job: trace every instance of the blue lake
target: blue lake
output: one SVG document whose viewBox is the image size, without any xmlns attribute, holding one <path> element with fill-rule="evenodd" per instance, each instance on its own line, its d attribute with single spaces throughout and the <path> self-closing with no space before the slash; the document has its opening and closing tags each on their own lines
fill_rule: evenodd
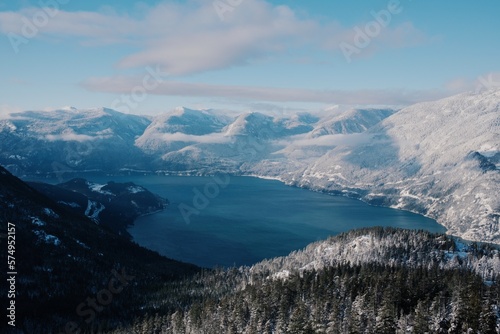
<svg viewBox="0 0 500 334">
<path fill-rule="evenodd" d="M 388 226 L 411 229 L 423 229 L 434 232 L 444 232 L 445 228 L 438 224 L 433 220 L 422 216 L 394 209 L 371 206 L 357 200 L 313 192 L 308 190 L 287 186 L 277 181 L 249 177 L 221 176 L 216 179 L 208 177 L 151 176 L 135 176 L 92 179 L 103 182 L 111 179 L 117 182 L 131 181 L 147 188 L 151 191 L 169 199 L 171 205 L 164 211 L 139 218 L 128 231 L 137 243 L 171 258 L 196 264 L 203 267 L 242 265 L 249 265 L 264 259 L 288 254 L 291 251 L 300 249 L 312 242 L 352 229 L 371 226 Z"/>
</svg>

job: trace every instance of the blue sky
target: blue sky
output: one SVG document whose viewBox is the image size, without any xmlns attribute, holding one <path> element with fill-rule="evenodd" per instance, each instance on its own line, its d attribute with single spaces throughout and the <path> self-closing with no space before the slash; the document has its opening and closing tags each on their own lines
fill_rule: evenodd
<svg viewBox="0 0 500 334">
<path fill-rule="evenodd" d="M 425 0 L 355 1 L 279 1 L 249 0 L 127 1 L 25 0 L 0 3 L 0 55 L 0 113 L 31 109 L 46 110 L 72 105 L 78 108 L 109 107 L 135 114 L 157 114 L 181 105 L 193 108 L 216 108 L 241 110 L 278 109 L 323 109 L 336 104 L 365 105 L 404 105 L 451 95 L 462 91 L 475 90 L 486 82 L 495 84 L 499 77 L 500 41 L 500 2 L 495 0 L 446 2 Z"/>
</svg>

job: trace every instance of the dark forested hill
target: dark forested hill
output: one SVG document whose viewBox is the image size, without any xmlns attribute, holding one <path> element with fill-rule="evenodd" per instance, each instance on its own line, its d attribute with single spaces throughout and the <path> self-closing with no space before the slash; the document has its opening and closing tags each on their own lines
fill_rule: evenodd
<svg viewBox="0 0 500 334">
<path fill-rule="evenodd" d="M 267 260 L 250 267 L 235 268 L 207 273 L 185 281 L 177 289 L 190 292 L 192 304 L 182 305 L 174 312 L 158 312 L 136 320 L 134 325 L 120 328 L 109 333 L 303 333 L 498 333 L 500 329 L 499 299 L 500 293 L 500 253 L 497 245 L 467 243 L 442 234 L 433 234 L 429 232 L 388 228 L 369 228 L 349 232 L 312 244 L 303 250 L 294 252 L 288 256 Z M 160 292 L 149 302 L 161 305 L 163 296 Z"/>
<path fill-rule="evenodd" d="M 99 226 L 85 216 L 59 205 L 35 190 L 0 167 L 0 227 L 2 251 L 0 257 L 5 274 L 8 255 L 15 259 L 14 266 L 7 271 L 17 273 L 15 280 L 15 291 L 16 319 L 16 327 L 19 333 L 65 333 L 65 325 L 84 330 L 98 325 L 104 328 L 112 328 L 148 311 L 144 304 L 147 295 L 161 288 L 164 283 L 187 277 L 199 271 L 198 267 L 167 259 L 154 252 L 145 249 Z M 5 311 L 9 287 L 2 283 L 0 290 L 2 297 L 2 307 Z M 7 237 L 8 231 L 14 231 L 15 245 Z M 8 254 L 6 249 L 8 241 L 16 247 Z M 5 319 L 1 323 L 1 329 L 7 325 Z"/>
<path fill-rule="evenodd" d="M 81 178 L 76 178 L 57 185 L 53 185 L 37 182 L 28 182 L 29 185 L 48 197 L 52 199 L 60 205 L 78 213 L 86 216 L 95 222 L 108 228 L 120 235 L 129 236 L 127 229 L 140 215 L 152 213 L 163 209 L 168 205 L 168 201 L 142 187 L 130 182 L 124 183 L 109 182 L 105 184 L 101 184 L 93 183 Z"/>
</svg>

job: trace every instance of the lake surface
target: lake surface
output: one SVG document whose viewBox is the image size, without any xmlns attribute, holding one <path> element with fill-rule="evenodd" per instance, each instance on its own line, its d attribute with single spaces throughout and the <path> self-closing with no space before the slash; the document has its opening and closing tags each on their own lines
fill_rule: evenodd
<svg viewBox="0 0 500 334">
<path fill-rule="evenodd" d="M 169 199 L 171 205 L 164 211 L 139 218 L 128 231 L 137 243 L 171 258 L 196 264 L 203 267 L 242 265 L 250 265 L 263 259 L 284 255 L 304 247 L 308 244 L 351 229 L 372 226 L 388 226 L 413 229 L 423 229 L 435 232 L 444 232 L 445 228 L 438 224 L 433 220 L 422 216 L 394 209 L 371 206 L 357 200 L 313 192 L 308 190 L 287 186 L 278 181 L 261 179 L 249 177 L 221 176 L 217 178 L 206 177 L 154 176 L 112 177 L 115 182 L 131 181 L 146 187 L 151 191 Z M 109 180 L 99 178 L 101 182 Z"/>
</svg>

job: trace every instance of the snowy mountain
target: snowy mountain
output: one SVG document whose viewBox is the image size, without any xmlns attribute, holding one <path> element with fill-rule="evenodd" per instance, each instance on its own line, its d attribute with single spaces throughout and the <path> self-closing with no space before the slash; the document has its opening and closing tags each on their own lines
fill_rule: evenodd
<svg viewBox="0 0 500 334">
<path fill-rule="evenodd" d="M 394 110 L 388 109 L 353 109 L 339 115 L 336 115 L 319 123 L 311 132 L 309 136 L 313 138 L 325 135 L 361 133 L 373 126 L 394 113 Z"/>
<path fill-rule="evenodd" d="M 202 140 L 209 140 L 211 134 L 220 133 L 225 126 L 229 124 L 232 119 L 228 116 L 223 115 L 219 115 L 209 110 L 196 110 L 180 107 L 171 111 L 153 118 L 152 122 L 136 140 L 135 145 L 144 151 L 153 154 L 163 154 L 181 149 L 192 143 Z"/>
<path fill-rule="evenodd" d="M 418 231 L 376 228 L 351 231 L 311 245 L 302 251 L 295 252 L 287 256 L 264 261 L 253 266 L 208 272 L 176 286 L 176 291 L 188 291 L 190 299 L 199 301 L 148 317 L 128 328 L 114 330 L 111 334 L 122 334 L 140 331 L 150 333 L 160 332 L 169 334 L 184 333 L 221 333 L 221 328 L 232 333 L 274 333 L 278 334 L 301 333 L 498 333 L 500 328 L 500 316 L 498 300 L 499 249 L 488 245 L 464 244 L 448 236 Z M 163 304 L 158 292 L 147 300 L 154 305 Z M 165 294 L 171 292 L 164 288 Z"/>
<path fill-rule="evenodd" d="M 449 229 L 449 233 L 473 240 L 500 242 L 500 200 L 498 196 L 500 157 L 500 89 L 477 93 L 466 93 L 437 101 L 417 104 L 398 111 L 387 109 L 362 109 L 337 107 L 321 111 L 273 114 L 255 111 L 238 114 L 232 112 L 178 108 L 155 117 L 143 117 L 123 114 L 105 108 L 88 110 L 67 109 L 50 112 L 22 112 L 0 121 L 0 163 L 18 175 L 55 175 L 64 179 L 72 178 L 77 173 L 90 170 L 112 173 L 131 171 L 200 174 L 223 172 L 276 178 L 288 184 L 357 198 L 373 204 L 413 211 L 432 217 Z"/>
<path fill-rule="evenodd" d="M 120 168 L 141 168 L 144 154 L 133 146 L 134 140 L 141 135 L 150 123 L 149 118 L 123 114 L 110 109 L 103 108 L 84 110 L 78 110 L 73 107 L 49 112 L 31 111 L 11 114 L 9 118 L 0 121 L 0 137 L 1 143 L 0 160 L 2 164 L 12 171 L 19 175 L 26 173 L 46 173 L 51 172 L 63 174 L 86 170 L 95 170 L 108 171 Z"/>
<path fill-rule="evenodd" d="M 402 332 L 431 333 L 461 332 L 498 333 L 500 316 L 498 301 L 500 261 L 498 247 L 486 244 L 465 243 L 454 237 L 421 231 L 377 227 L 351 231 L 310 245 L 287 256 L 263 261 L 250 267 L 206 270 L 164 258 L 108 231 L 82 215 L 68 209 L 38 192 L 0 167 L 0 224 L 15 230 L 15 240 L 18 245 L 30 245 L 15 248 L 16 268 L 23 276 L 17 276 L 15 306 L 19 311 L 16 324 L 21 333 L 61 332 L 70 327 L 86 333 L 220 333 L 221 328 L 229 328 L 235 333 L 345 333 L 360 328 L 365 332 L 393 333 L 395 328 Z M 64 186 L 107 197 L 122 193 L 140 194 L 145 192 L 144 187 L 127 184 L 98 184 L 76 180 Z M 0 332 L 13 332 L 5 321 L 0 327 Z M 9 284 L 2 284 L 0 293 L 8 295 Z M 7 262 L 8 252 L 3 252 L 0 259 Z M 7 238 L 7 228 L 1 233 Z"/>
<path fill-rule="evenodd" d="M 448 229 L 450 233 L 474 240 L 500 241 L 500 199 L 498 195 L 500 187 L 500 174 L 498 168 L 500 153 L 500 134 L 498 130 L 500 91 L 496 90 L 478 95 L 467 93 L 434 102 L 422 103 L 406 108 L 386 119 L 366 133 L 373 139 L 366 143 L 338 146 L 301 171 L 284 176 L 283 180 L 289 183 L 310 188 L 349 194 L 371 203 L 414 211 L 435 218 Z"/>
<path fill-rule="evenodd" d="M 312 124 L 320 120 L 311 115 L 302 113 L 295 115 L 277 117 L 257 112 L 248 112 L 234 117 L 214 111 L 199 110 L 197 111 L 184 108 L 179 108 L 171 112 L 156 117 L 142 136 L 136 140 L 136 146 L 140 148 L 145 152 L 159 158 L 156 165 L 158 169 L 178 170 L 193 170 L 199 173 L 208 173 L 221 170 L 233 173 L 244 173 L 247 165 L 257 163 L 285 146 L 279 140 L 287 139 L 293 136 L 307 133 L 313 129 Z"/>
</svg>

